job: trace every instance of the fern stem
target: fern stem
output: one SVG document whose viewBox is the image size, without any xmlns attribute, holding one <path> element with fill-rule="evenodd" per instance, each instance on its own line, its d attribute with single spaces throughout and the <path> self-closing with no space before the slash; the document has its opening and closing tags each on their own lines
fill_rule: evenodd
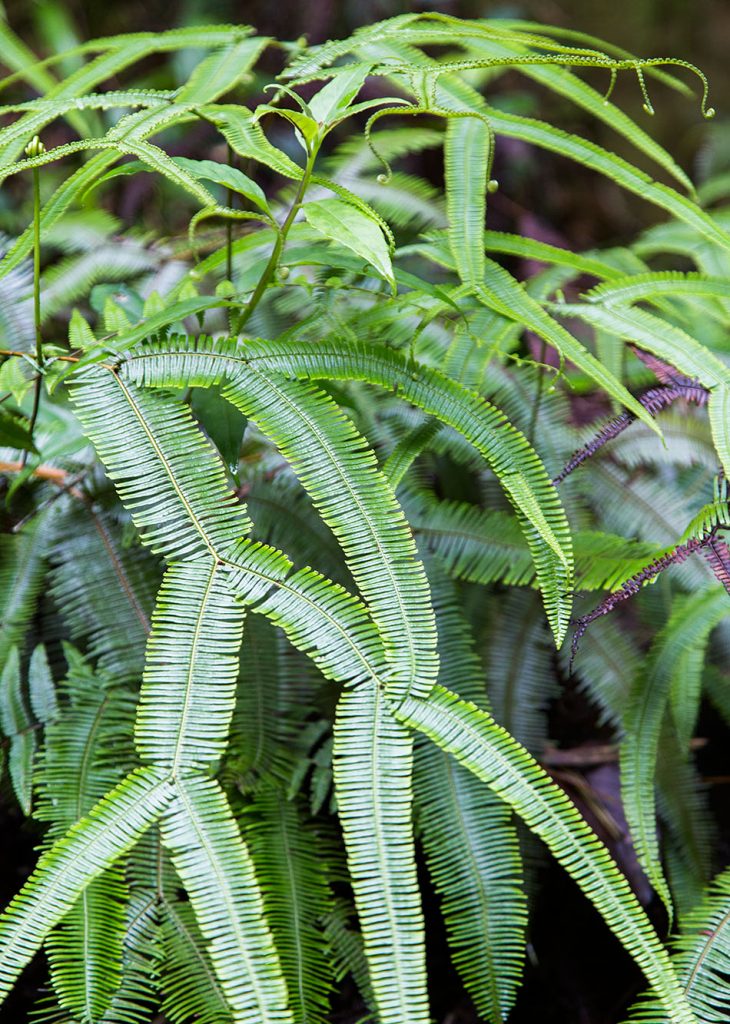
<svg viewBox="0 0 730 1024">
<path fill-rule="evenodd" d="M 541 339 L 540 346 L 538 376 L 536 388 L 536 392 L 531 414 L 530 422 L 527 436 L 531 443 L 534 443 L 534 439 L 542 398 L 544 383 L 546 348 L 546 343 L 544 339 Z"/>
<path fill-rule="evenodd" d="M 233 266 L 232 239 L 232 222 L 227 219 L 226 226 L 226 279 L 232 282 Z M 234 194 L 233 190 L 229 187 L 227 190 L 227 207 L 233 208 Z M 233 166 L 233 151 L 231 145 L 227 144 L 227 162 L 229 166 Z"/>
<path fill-rule="evenodd" d="M 279 229 L 276 240 L 269 260 L 258 282 L 248 303 L 235 324 L 233 334 L 239 334 L 259 303 L 276 270 L 287 235 L 302 205 L 303 199 L 311 179 L 318 150 L 318 146 L 313 146 L 308 155 L 304 172 L 291 207 L 283 223 Z"/>
<path fill-rule="evenodd" d="M 29 439 L 32 444 L 35 425 L 39 414 L 42 383 L 43 355 L 42 344 L 40 289 L 40 177 L 38 168 L 34 167 L 32 171 L 33 183 L 33 220 L 34 224 L 33 261 L 34 272 L 33 279 L 34 326 L 35 338 L 35 351 L 38 370 L 34 385 L 33 404 L 28 429 Z M 26 463 L 31 450 L 26 449 L 22 454 L 21 461 L 24 467 Z"/>
</svg>

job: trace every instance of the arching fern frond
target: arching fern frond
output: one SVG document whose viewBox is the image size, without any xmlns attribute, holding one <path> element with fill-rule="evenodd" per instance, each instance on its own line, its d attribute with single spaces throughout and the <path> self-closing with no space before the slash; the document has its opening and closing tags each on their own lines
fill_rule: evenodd
<svg viewBox="0 0 730 1024">
<path fill-rule="evenodd" d="M 345 690 L 340 700 L 335 727 L 334 768 L 338 810 L 348 856 L 348 862 L 378 1014 L 383 1024 L 401 1024 L 405 1014 L 413 1024 L 425 1024 L 429 1020 L 423 922 L 416 871 L 411 814 L 412 737 L 395 718 L 378 686 Z"/>
<path fill-rule="evenodd" d="M 625 811 L 637 855 L 653 886 L 661 896 L 671 916 L 671 899 L 661 870 L 656 829 L 654 779 L 658 744 L 665 711 L 672 695 L 676 703 L 681 702 L 680 718 L 683 730 L 693 728 L 699 697 L 699 672 L 710 632 L 730 611 L 726 592 L 716 587 L 692 595 L 676 604 L 664 630 L 658 636 L 645 669 L 637 676 L 624 718 L 625 737 L 621 749 L 622 791 Z"/>
<path fill-rule="evenodd" d="M 88 884 L 110 867 L 131 848 L 142 833 L 155 821 L 172 797 L 172 789 L 163 772 L 150 766 L 136 770 L 100 801 L 88 815 L 75 825 L 41 857 L 34 872 L 0 919 L 0 952 L 3 958 L 0 973 L 0 993 L 7 992 L 22 969 L 40 946 L 49 932 L 69 911 Z"/>
<path fill-rule="evenodd" d="M 263 914 L 263 905 L 252 862 L 224 795 L 214 780 L 198 775 L 181 775 L 175 782 L 175 796 L 162 822 L 163 841 L 172 854 L 173 863 L 189 895 L 200 929 L 206 940 L 211 960 L 235 1019 L 243 1024 L 286 1024 L 291 1021 L 286 988 L 270 932 Z"/>
<path fill-rule="evenodd" d="M 730 1002 L 727 979 L 730 968 L 730 872 L 725 871 L 715 879 L 702 901 L 682 920 L 680 933 L 674 940 L 675 951 L 672 958 L 681 985 L 698 1021 L 702 1024 L 720 1024 L 727 1019 Z M 644 997 L 633 1008 L 631 1019 L 647 1024 L 667 1024 L 670 1018 L 665 1008 L 659 1005 L 654 998 Z"/>
<path fill-rule="evenodd" d="M 142 760 L 166 766 L 175 777 L 181 770 L 215 765 L 225 749 L 234 703 L 244 611 L 229 587 L 225 572 L 213 559 L 201 558 L 191 562 L 174 564 L 168 570 L 161 586 L 153 619 L 153 627 L 147 647 L 145 671 L 135 732 L 137 748 Z"/>
<path fill-rule="evenodd" d="M 290 1003 L 294 1024 L 324 1024 L 328 1020 L 329 998 L 333 985 L 333 971 L 326 955 L 327 943 L 323 923 L 334 907 L 328 879 L 328 847 L 316 826 L 306 821 L 301 801 L 288 799 L 281 788 L 266 783 L 257 788 L 253 806 L 244 810 L 243 821 L 263 893 L 264 905 L 280 958 L 290 997 Z"/>
<path fill-rule="evenodd" d="M 522 866 L 514 825 L 509 809 L 450 755 L 421 738 L 416 742 L 414 784 L 416 820 L 430 872 L 442 901 L 441 905 L 453 960 L 481 1016 L 491 1023 L 504 1021 L 512 1008 L 520 978 L 525 942 L 525 898 L 522 889 Z M 442 665 L 439 685 L 454 684 L 466 698 L 484 703 L 482 667 L 474 652 L 469 631 L 452 585 L 432 562 L 428 565 L 436 610 Z"/>
<path fill-rule="evenodd" d="M 315 346 L 301 346 L 296 343 L 276 342 L 264 344 L 250 342 L 240 357 L 231 343 L 218 348 L 204 342 L 199 349 L 195 340 L 180 339 L 173 355 L 157 347 L 133 354 L 124 362 L 124 373 L 143 384 L 148 377 L 163 384 L 172 375 L 194 381 L 207 363 L 235 367 L 238 361 L 292 375 L 314 379 L 360 379 L 383 387 L 394 388 L 405 398 L 463 434 L 487 460 L 518 511 L 531 550 L 553 632 L 559 642 L 565 633 L 572 567 L 569 531 L 561 506 L 538 457 L 524 437 L 510 426 L 502 414 L 488 403 L 432 369 L 410 370 L 404 358 L 391 350 L 327 340 Z"/>
<path fill-rule="evenodd" d="M 562 791 L 554 785 L 523 748 L 492 720 L 489 715 L 438 686 L 428 701 L 407 700 L 399 712 L 399 718 L 428 736 L 491 786 L 526 822 L 543 840 L 588 896 L 647 976 L 671 1019 L 684 1024 L 693 1024 L 693 1015 L 671 967 L 668 956 L 627 882 L 605 849 Z"/>
</svg>

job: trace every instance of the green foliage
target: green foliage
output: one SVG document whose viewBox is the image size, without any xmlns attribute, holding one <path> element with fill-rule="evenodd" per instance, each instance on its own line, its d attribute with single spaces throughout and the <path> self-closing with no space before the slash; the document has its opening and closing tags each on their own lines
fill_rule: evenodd
<svg viewBox="0 0 730 1024">
<path fill-rule="evenodd" d="M 437 894 L 454 965 L 483 1020 L 506 1022 L 522 982 L 528 915 L 516 814 L 566 869 L 643 972 L 652 990 L 635 1012 L 640 1019 L 690 1024 L 720 1020 L 728 1002 L 727 878 L 706 889 L 712 823 L 698 789 L 692 747 L 704 692 L 728 715 L 723 670 L 730 582 L 728 487 L 728 361 L 730 240 L 726 214 L 707 212 L 674 159 L 580 76 L 591 69 L 635 75 L 648 112 L 647 78 L 680 87 L 663 65 L 697 73 L 709 118 L 705 77 L 684 62 L 640 59 L 521 23 L 409 13 L 320 46 L 271 42 L 240 26 L 206 26 L 93 40 L 37 63 L 4 23 L 0 26 L 7 122 L 0 130 L 0 178 L 45 183 L 0 262 L 3 508 L 9 529 L 0 539 L 0 718 L 12 787 L 22 810 L 44 828 L 43 851 L 33 874 L 0 919 L 0 993 L 43 946 L 49 962 L 50 995 L 39 1011 L 68 1024 L 147 1024 L 161 1014 L 173 1024 L 325 1024 L 332 994 L 349 973 L 376 1021 L 428 1023 L 427 939 L 417 868 L 418 843 Z M 627 248 L 585 253 L 484 227 L 502 138 L 516 138 L 589 167 L 672 217 Z M 546 708 L 571 671 L 564 645 L 576 601 L 575 679 L 620 748 L 624 802 L 635 853 L 655 893 L 686 916 L 676 948 L 664 945 L 621 868 L 548 771 Z M 486 101 L 510 68 L 608 125 L 677 185 L 665 185 L 606 148 Z M 129 230 L 97 205 L 153 173 L 162 209 L 147 234 Z M 398 162 L 442 146 L 443 190 Z M 192 70 L 184 83 L 148 70 L 158 54 L 183 53 Z M 576 430 L 579 395 L 593 414 L 612 402 L 616 420 Z M 284 68 L 262 94 L 260 59 L 269 46 Z M 696 259 L 696 269 L 666 267 L 676 253 Z M 637 612 L 624 623 L 615 608 L 630 597 Z"/>
</svg>

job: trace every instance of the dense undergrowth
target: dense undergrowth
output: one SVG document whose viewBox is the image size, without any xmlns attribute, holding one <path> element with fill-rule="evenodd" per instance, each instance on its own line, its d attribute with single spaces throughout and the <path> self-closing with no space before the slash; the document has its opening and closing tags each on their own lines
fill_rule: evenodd
<svg viewBox="0 0 730 1024">
<path fill-rule="evenodd" d="M 0 920 L 0 989 L 5 993 L 42 948 L 49 968 L 35 1017 L 60 1022 L 316 1022 L 329 1020 L 332 992 L 355 985 L 356 1015 L 390 1024 L 430 1020 L 418 852 L 422 851 L 456 968 L 481 1021 L 506 1021 L 521 985 L 537 866 L 546 849 L 571 875 L 644 974 L 648 990 L 629 1014 L 648 1023 L 727 1019 L 730 879 L 721 869 L 707 795 L 694 762 L 701 708 L 727 721 L 728 518 L 730 241 L 726 178 L 695 186 L 667 152 L 609 98 L 616 75 L 632 75 L 649 114 L 650 91 L 701 89 L 701 114 L 712 117 L 703 76 L 682 60 L 640 60 L 594 40 L 516 21 L 471 21 L 427 14 L 400 16 L 320 47 L 264 39 L 237 25 L 109 37 L 39 63 L 4 25 L 0 170 L 9 196 L 30 196 L 33 220 L 5 239 L 1 270 L 0 442 L 3 486 L 1 700 L 8 778 L 20 808 L 42 828 L 43 850 L 34 873 Z M 505 139 L 569 158 L 662 210 L 662 221 L 626 245 L 582 253 L 490 227 L 489 197 L 509 191 L 510 162 L 492 160 Z M 512 110 L 501 78 L 514 70 L 615 130 L 637 150 L 636 165 L 551 123 Z M 548 708 L 566 688 L 583 694 L 606 742 L 563 751 L 549 745 Z M 154 174 L 157 204 L 129 230 L 113 211 L 121 190 Z M 621 804 L 573 769 L 620 762 Z M 443 184 L 419 174 L 419 157 L 443 149 Z"/>
</svg>

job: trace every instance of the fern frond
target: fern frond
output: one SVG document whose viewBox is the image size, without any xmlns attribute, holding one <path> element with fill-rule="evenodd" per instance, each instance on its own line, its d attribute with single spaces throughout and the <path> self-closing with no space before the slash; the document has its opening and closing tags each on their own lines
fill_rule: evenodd
<svg viewBox="0 0 730 1024">
<path fill-rule="evenodd" d="M 164 958 L 164 996 L 161 1009 L 173 1024 L 183 1024 L 193 1015 L 198 1024 L 229 1024 L 234 1018 L 225 996 L 222 986 L 213 969 L 190 903 L 165 901 L 163 909 L 161 936 L 161 953 Z"/>
<path fill-rule="evenodd" d="M 405 502 L 413 528 L 433 553 L 437 555 L 453 578 L 483 584 L 499 581 L 511 586 L 535 585 L 535 570 L 526 541 L 514 516 L 501 511 L 483 509 L 466 503 L 446 501 L 437 502 L 420 493 L 417 498 L 406 497 Z M 575 585 L 577 590 L 611 589 L 642 568 L 650 557 L 656 553 L 656 548 L 646 542 L 628 541 L 621 537 L 593 530 L 576 532 L 573 538 L 576 562 Z"/>
<path fill-rule="evenodd" d="M 46 726 L 44 747 L 38 766 L 37 778 L 39 793 L 36 817 L 50 824 L 49 838 L 57 839 L 92 809 L 96 803 L 118 783 L 125 770 L 131 769 L 133 760 L 132 733 L 136 700 L 133 692 L 110 684 L 110 680 L 94 670 L 83 656 L 70 645 L 64 644 L 64 654 L 68 667 L 67 674 L 59 688 L 61 699 L 60 713 Z"/>
<path fill-rule="evenodd" d="M 190 101 L 200 105 L 211 103 L 229 92 L 246 78 L 264 50 L 269 44 L 270 40 L 262 36 L 245 36 L 240 39 L 240 30 L 225 44 L 198 63 L 190 76 L 178 93 L 177 100 L 184 103 Z"/>
<path fill-rule="evenodd" d="M 443 749 L 447 750 L 485 782 L 523 818 L 533 832 L 540 836 L 597 908 L 613 931 L 646 974 L 671 1018 L 679 1024 L 693 1024 L 693 1015 L 678 983 L 666 952 L 625 879 L 593 832 L 563 792 L 549 778 L 524 749 L 493 721 L 489 715 L 438 686 L 427 701 L 407 700 L 397 714 L 412 727 L 422 731 Z"/>
<path fill-rule="evenodd" d="M 244 612 L 228 586 L 224 570 L 210 559 L 197 559 L 191 562 L 174 564 L 168 569 L 160 589 L 153 619 L 153 627 L 147 647 L 144 678 L 135 730 L 137 748 L 142 760 L 167 767 L 175 777 L 183 768 L 213 767 L 225 750 L 234 703 Z"/>
<path fill-rule="evenodd" d="M 713 820 L 710 813 L 707 789 L 687 752 L 679 747 L 671 729 L 665 728 L 660 737 L 657 759 L 657 806 L 662 827 L 662 843 L 667 878 L 676 912 L 680 919 L 699 903 L 710 878 L 717 838 Z"/>
<path fill-rule="evenodd" d="M 568 332 L 547 315 L 541 305 L 528 294 L 525 288 L 500 266 L 489 259 L 486 263 L 487 273 L 484 286 L 479 290 L 479 297 L 485 304 L 534 331 L 557 350 L 564 358 L 568 359 L 595 381 L 604 391 L 653 428 L 651 419 L 643 408 L 617 379 L 612 376 L 605 366 Z"/>
<path fill-rule="evenodd" d="M 87 816 L 75 825 L 41 857 L 35 870 L 20 892 L 9 905 L 0 919 L 0 952 L 2 959 L 0 970 L 0 994 L 5 994 L 51 930 L 69 911 L 89 883 L 117 861 L 155 820 L 172 797 L 172 789 L 163 772 L 151 766 L 136 770 L 101 800 Z"/>
<path fill-rule="evenodd" d="M 335 724 L 334 771 L 338 811 L 348 856 L 348 863 L 379 1019 L 385 1024 L 401 1024 L 404 1019 L 415 1024 L 426 1024 L 429 1018 L 426 978 L 423 917 L 417 880 L 411 814 L 412 740 L 407 730 L 395 719 L 379 687 L 365 686 L 342 692 Z"/>
<path fill-rule="evenodd" d="M 3 534 L 0 538 L 0 670 L 4 666 L 10 651 L 16 645 L 23 646 L 27 629 L 34 613 L 45 573 L 45 549 L 47 541 L 48 514 L 40 513 L 31 520 L 22 531 L 16 534 Z"/>
<path fill-rule="evenodd" d="M 730 992 L 727 981 L 730 970 L 730 871 L 726 870 L 715 879 L 699 905 L 687 914 L 683 920 L 680 934 L 674 940 L 675 951 L 672 960 L 683 990 L 699 1024 L 721 1024 L 726 1020 L 730 1004 Z M 651 997 L 644 997 L 633 1008 L 631 1019 L 647 1024 L 667 1024 L 670 1019 L 664 1007 Z"/>
<path fill-rule="evenodd" d="M 119 867 L 108 869 L 86 887 L 76 903 L 46 941 L 52 986 L 60 1007 L 77 1019 L 91 1021 L 102 1020 L 122 982 L 122 957 L 125 928 L 125 902 L 127 893 Z"/>
<path fill-rule="evenodd" d="M 452 254 L 462 282 L 472 290 L 481 286 L 484 278 L 485 262 L 483 241 L 487 188 L 494 147 L 494 137 L 488 121 L 476 115 L 448 118 L 444 147 L 444 160 L 447 210 L 449 221 L 449 241 Z M 469 173 L 464 173 L 464 167 L 470 168 Z"/>
<path fill-rule="evenodd" d="M 710 632 L 730 611 L 726 593 L 718 588 L 709 588 L 676 603 L 666 627 L 657 637 L 646 668 L 637 678 L 624 717 L 625 736 L 621 749 L 622 792 L 625 812 L 638 858 L 655 889 L 661 896 L 671 915 L 671 899 L 661 871 L 656 829 L 654 778 L 661 724 L 672 693 L 681 706 L 683 728 L 693 727 L 697 711 L 699 672 Z M 692 689 L 696 708 L 692 711 Z"/>
<path fill-rule="evenodd" d="M 240 366 L 221 394 L 254 420 L 287 458 L 345 551 L 349 568 L 372 613 L 385 646 L 386 656 L 393 664 L 392 691 L 427 693 L 436 672 L 435 634 L 426 578 L 420 565 L 406 521 L 388 485 L 377 470 L 374 455 L 365 448 L 365 442 L 333 402 L 316 389 L 255 368 Z M 197 373 L 194 379 L 197 385 L 215 382 Z M 170 381 L 167 372 L 161 383 L 169 387 Z M 144 383 L 153 383 L 148 371 Z"/>
<path fill-rule="evenodd" d="M 257 788 L 253 806 L 245 810 L 243 822 L 262 889 L 265 912 L 273 934 L 290 997 L 290 1003 L 294 1024 L 324 1024 L 328 1020 L 329 998 L 333 985 L 333 971 L 327 957 L 323 921 L 334 907 L 328 881 L 328 850 L 315 825 L 305 823 L 301 802 L 287 799 L 280 787 L 265 783 Z"/>
<path fill-rule="evenodd" d="M 235 1019 L 243 1024 L 268 1024 L 291 1021 L 286 988 L 270 932 L 264 918 L 262 898 L 255 876 L 252 862 L 224 795 L 214 780 L 198 775 L 180 775 L 174 786 L 175 797 L 162 821 L 162 839 L 171 853 L 175 868 L 188 893 L 200 929 L 208 945 L 208 953 Z"/>
<path fill-rule="evenodd" d="M 173 355 L 155 348 L 131 355 L 124 364 L 126 374 L 144 384 L 147 376 L 163 382 L 171 372 L 193 381 L 206 363 L 234 364 L 239 359 L 255 367 L 312 379 L 360 379 L 383 387 L 396 388 L 403 397 L 464 435 L 487 460 L 517 510 L 533 556 L 551 626 L 559 643 L 567 625 L 572 558 L 567 522 L 555 492 L 537 455 L 523 436 L 511 426 L 497 409 L 436 371 L 424 368 L 411 371 L 403 357 L 390 350 L 329 340 L 305 348 L 296 343 L 248 343 L 242 356 L 238 356 L 233 344 L 224 344 L 220 350 L 205 343 L 199 351 L 195 341 L 180 340 Z"/>
<path fill-rule="evenodd" d="M 96 447 L 125 505 L 132 514 L 144 542 L 170 559 L 193 558 L 208 552 L 214 556 L 249 531 L 250 522 L 228 487 L 223 466 L 213 448 L 198 429 L 187 406 L 175 403 L 126 383 L 110 369 L 91 368 L 73 380 L 72 400 L 85 431 Z M 201 476 L 198 460 L 208 463 L 206 475 Z M 147 468 L 144 477 L 139 474 L 140 462 Z M 127 426 L 123 433 L 119 430 L 122 423 Z"/>
<path fill-rule="evenodd" d="M 535 594 L 512 591 L 497 603 L 492 614 L 484 617 L 484 627 L 478 635 L 480 648 L 485 664 L 490 710 L 497 722 L 537 757 L 541 755 L 547 743 L 547 708 L 558 692 L 552 660 L 553 655 Z M 484 706 L 476 698 L 465 696 L 479 706 Z"/>
<path fill-rule="evenodd" d="M 650 312 L 634 307 L 563 303 L 552 306 L 554 312 L 566 317 L 576 317 L 617 337 L 628 339 L 674 366 L 686 377 L 698 380 L 705 388 L 712 389 L 718 385 L 727 384 L 729 379 L 728 369 L 722 361 L 704 345 L 685 331 Z"/>
<path fill-rule="evenodd" d="M 127 904 L 125 918 L 125 931 L 122 952 L 122 975 L 111 1002 L 102 1019 L 104 1024 L 145 1024 L 158 1005 L 157 990 L 157 980 L 161 969 L 163 956 L 160 938 L 159 909 L 156 893 L 133 891 Z"/>
<path fill-rule="evenodd" d="M 497 137 L 516 138 L 582 164 L 616 182 L 622 187 L 664 210 L 678 220 L 687 224 L 702 237 L 725 250 L 730 249 L 730 236 L 717 222 L 690 199 L 683 196 L 670 187 L 657 182 L 644 172 L 594 143 L 538 120 L 507 113 L 489 108 L 486 112 Z"/>
<path fill-rule="evenodd" d="M 520 979 L 525 943 L 526 906 L 522 885 L 522 865 L 514 825 L 509 809 L 451 756 L 424 740 L 416 744 L 414 782 L 416 820 L 431 876 L 439 894 L 453 960 L 480 1015 L 490 1022 L 503 1022 L 512 1007 Z M 464 696 L 476 700 L 484 697 L 481 665 L 474 652 L 468 626 L 459 607 L 453 586 L 432 563 L 428 565 L 436 611 L 442 666 L 439 677 L 440 685 L 455 684 Z"/>
<path fill-rule="evenodd" d="M 32 798 L 32 782 L 33 762 L 37 747 L 37 737 L 27 708 L 23 691 L 20 658 L 18 648 L 14 646 L 9 649 L 0 677 L 0 728 L 9 741 L 8 767 L 14 792 L 19 804 L 26 815 L 30 813 Z"/>
<path fill-rule="evenodd" d="M 49 554 L 51 565 L 51 593 L 74 638 L 83 638 L 87 643 L 90 657 L 96 658 L 103 673 L 120 681 L 139 679 L 143 668 L 143 650 L 150 627 L 150 617 L 159 579 L 159 564 L 138 545 L 123 546 L 119 538 L 119 526 L 114 517 L 88 503 L 75 502 L 54 519 Z"/>
<path fill-rule="evenodd" d="M 722 382 L 711 391 L 708 409 L 713 441 L 717 452 L 726 475 L 730 472 L 730 429 L 728 425 L 730 417 L 730 383 Z"/>
</svg>

